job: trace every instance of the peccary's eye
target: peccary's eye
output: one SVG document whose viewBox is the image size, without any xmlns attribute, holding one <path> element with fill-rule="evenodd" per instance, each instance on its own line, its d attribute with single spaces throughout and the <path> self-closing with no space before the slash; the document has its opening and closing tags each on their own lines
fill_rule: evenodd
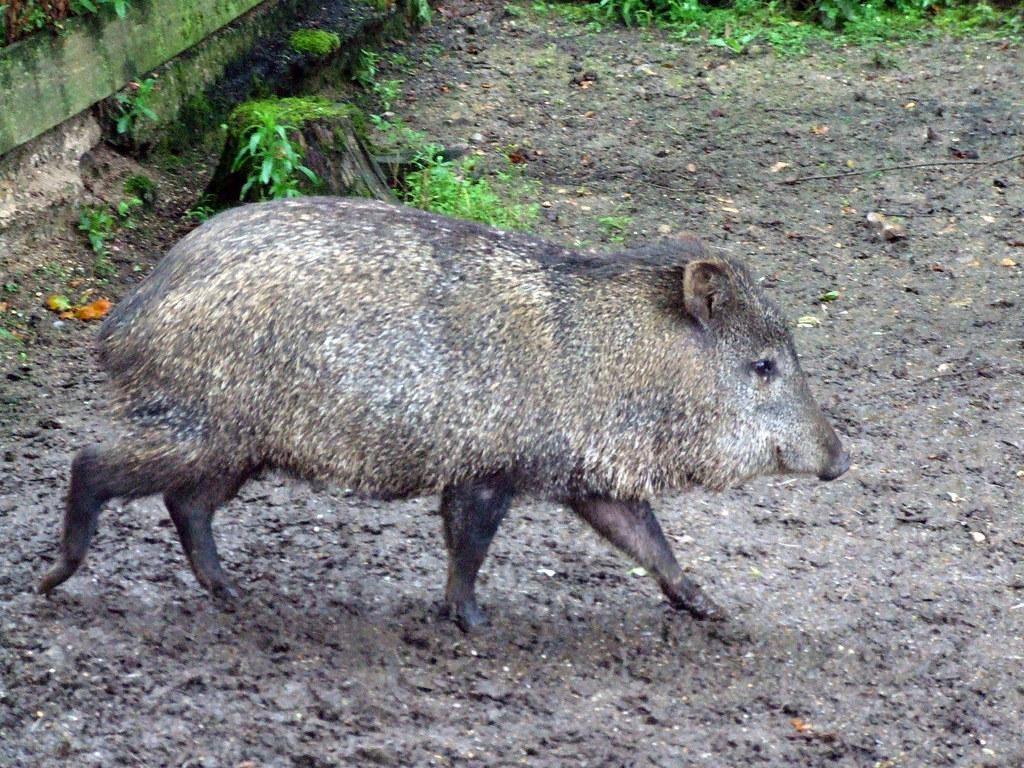
<svg viewBox="0 0 1024 768">
<path fill-rule="evenodd" d="M 763 379 L 767 381 L 769 379 L 776 373 L 776 365 L 774 360 L 765 358 L 756 361 L 752 364 L 752 368 L 755 373 Z"/>
</svg>

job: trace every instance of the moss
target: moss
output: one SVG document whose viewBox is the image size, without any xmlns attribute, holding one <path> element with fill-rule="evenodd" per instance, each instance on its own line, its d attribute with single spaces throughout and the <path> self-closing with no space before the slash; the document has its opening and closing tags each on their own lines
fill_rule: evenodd
<svg viewBox="0 0 1024 768">
<path fill-rule="evenodd" d="M 290 40 L 290 46 L 295 52 L 321 57 L 327 56 L 340 48 L 340 38 L 337 33 L 314 29 L 300 29 L 292 33 Z"/>
<path fill-rule="evenodd" d="M 244 131 L 251 126 L 270 121 L 299 128 L 307 121 L 324 118 L 349 118 L 359 133 L 365 132 L 366 119 L 361 110 L 350 104 L 332 102 L 321 97 L 289 97 L 253 100 L 242 103 L 233 110 L 228 121 L 230 128 L 236 131 Z"/>
</svg>

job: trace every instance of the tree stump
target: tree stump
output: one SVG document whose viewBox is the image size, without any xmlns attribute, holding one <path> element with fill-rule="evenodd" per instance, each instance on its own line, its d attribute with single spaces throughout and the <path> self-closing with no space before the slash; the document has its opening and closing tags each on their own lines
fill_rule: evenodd
<svg viewBox="0 0 1024 768">
<path fill-rule="evenodd" d="M 295 193 L 362 196 L 386 200 L 394 200 L 385 175 L 369 149 L 365 135 L 366 117 L 356 106 L 343 103 L 333 103 L 323 99 L 290 97 L 245 102 L 234 109 L 228 119 L 225 145 L 220 160 L 206 191 L 212 205 L 218 208 L 269 198 L 270 185 L 262 183 L 268 166 L 280 186 L 282 170 L 291 167 L 291 181 L 285 182 Z M 317 176 L 313 182 L 297 165 L 303 166 Z"/>
</svg>

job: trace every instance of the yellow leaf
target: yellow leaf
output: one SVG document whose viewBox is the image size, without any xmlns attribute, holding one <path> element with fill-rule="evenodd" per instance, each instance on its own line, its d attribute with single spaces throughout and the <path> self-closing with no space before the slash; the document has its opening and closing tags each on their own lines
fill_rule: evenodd
<svg viewBox="0 0 1024 768">
<path fill-rule="evenodd" d="M 1000 261 L 1000 266 L 1007 267 L 1014 267 L 1018 266 L 1017 262 L 1007 256 Z"/>
<path fill-rule="evenodd" d="M 71 309 L 71 303 L 66 297 L 62 295 L 53 294 L 48 296 L 45 302 L 45 306 L 52 311 L 60 313 L 61 312 L 65 312 Z"/>
</svg>

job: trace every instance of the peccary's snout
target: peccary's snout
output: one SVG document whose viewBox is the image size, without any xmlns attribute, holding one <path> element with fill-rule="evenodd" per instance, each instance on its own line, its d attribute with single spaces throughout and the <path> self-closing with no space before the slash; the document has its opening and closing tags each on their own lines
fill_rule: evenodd
<svg viewBox="0 0 1024 768">
<path fill-rule="evenodd" d="M 849 452 L 840 446 L 838 453 L 834 456 L 833 460 L 819 475 L 819 479 L 826 481 L 830 481 L 842 476 L 849 468 L 851 462 Z"/>
<path fill-rule="evenodd" d="M 849 468 L 851 461 L 850 454 L 844 447 L 835 432 L 830 428 L 831 432 L 828 449 L 829 462 L 818 472 L 819 479 L 823 481 L 831 481 L 843 475 Z"/>
</svg>

